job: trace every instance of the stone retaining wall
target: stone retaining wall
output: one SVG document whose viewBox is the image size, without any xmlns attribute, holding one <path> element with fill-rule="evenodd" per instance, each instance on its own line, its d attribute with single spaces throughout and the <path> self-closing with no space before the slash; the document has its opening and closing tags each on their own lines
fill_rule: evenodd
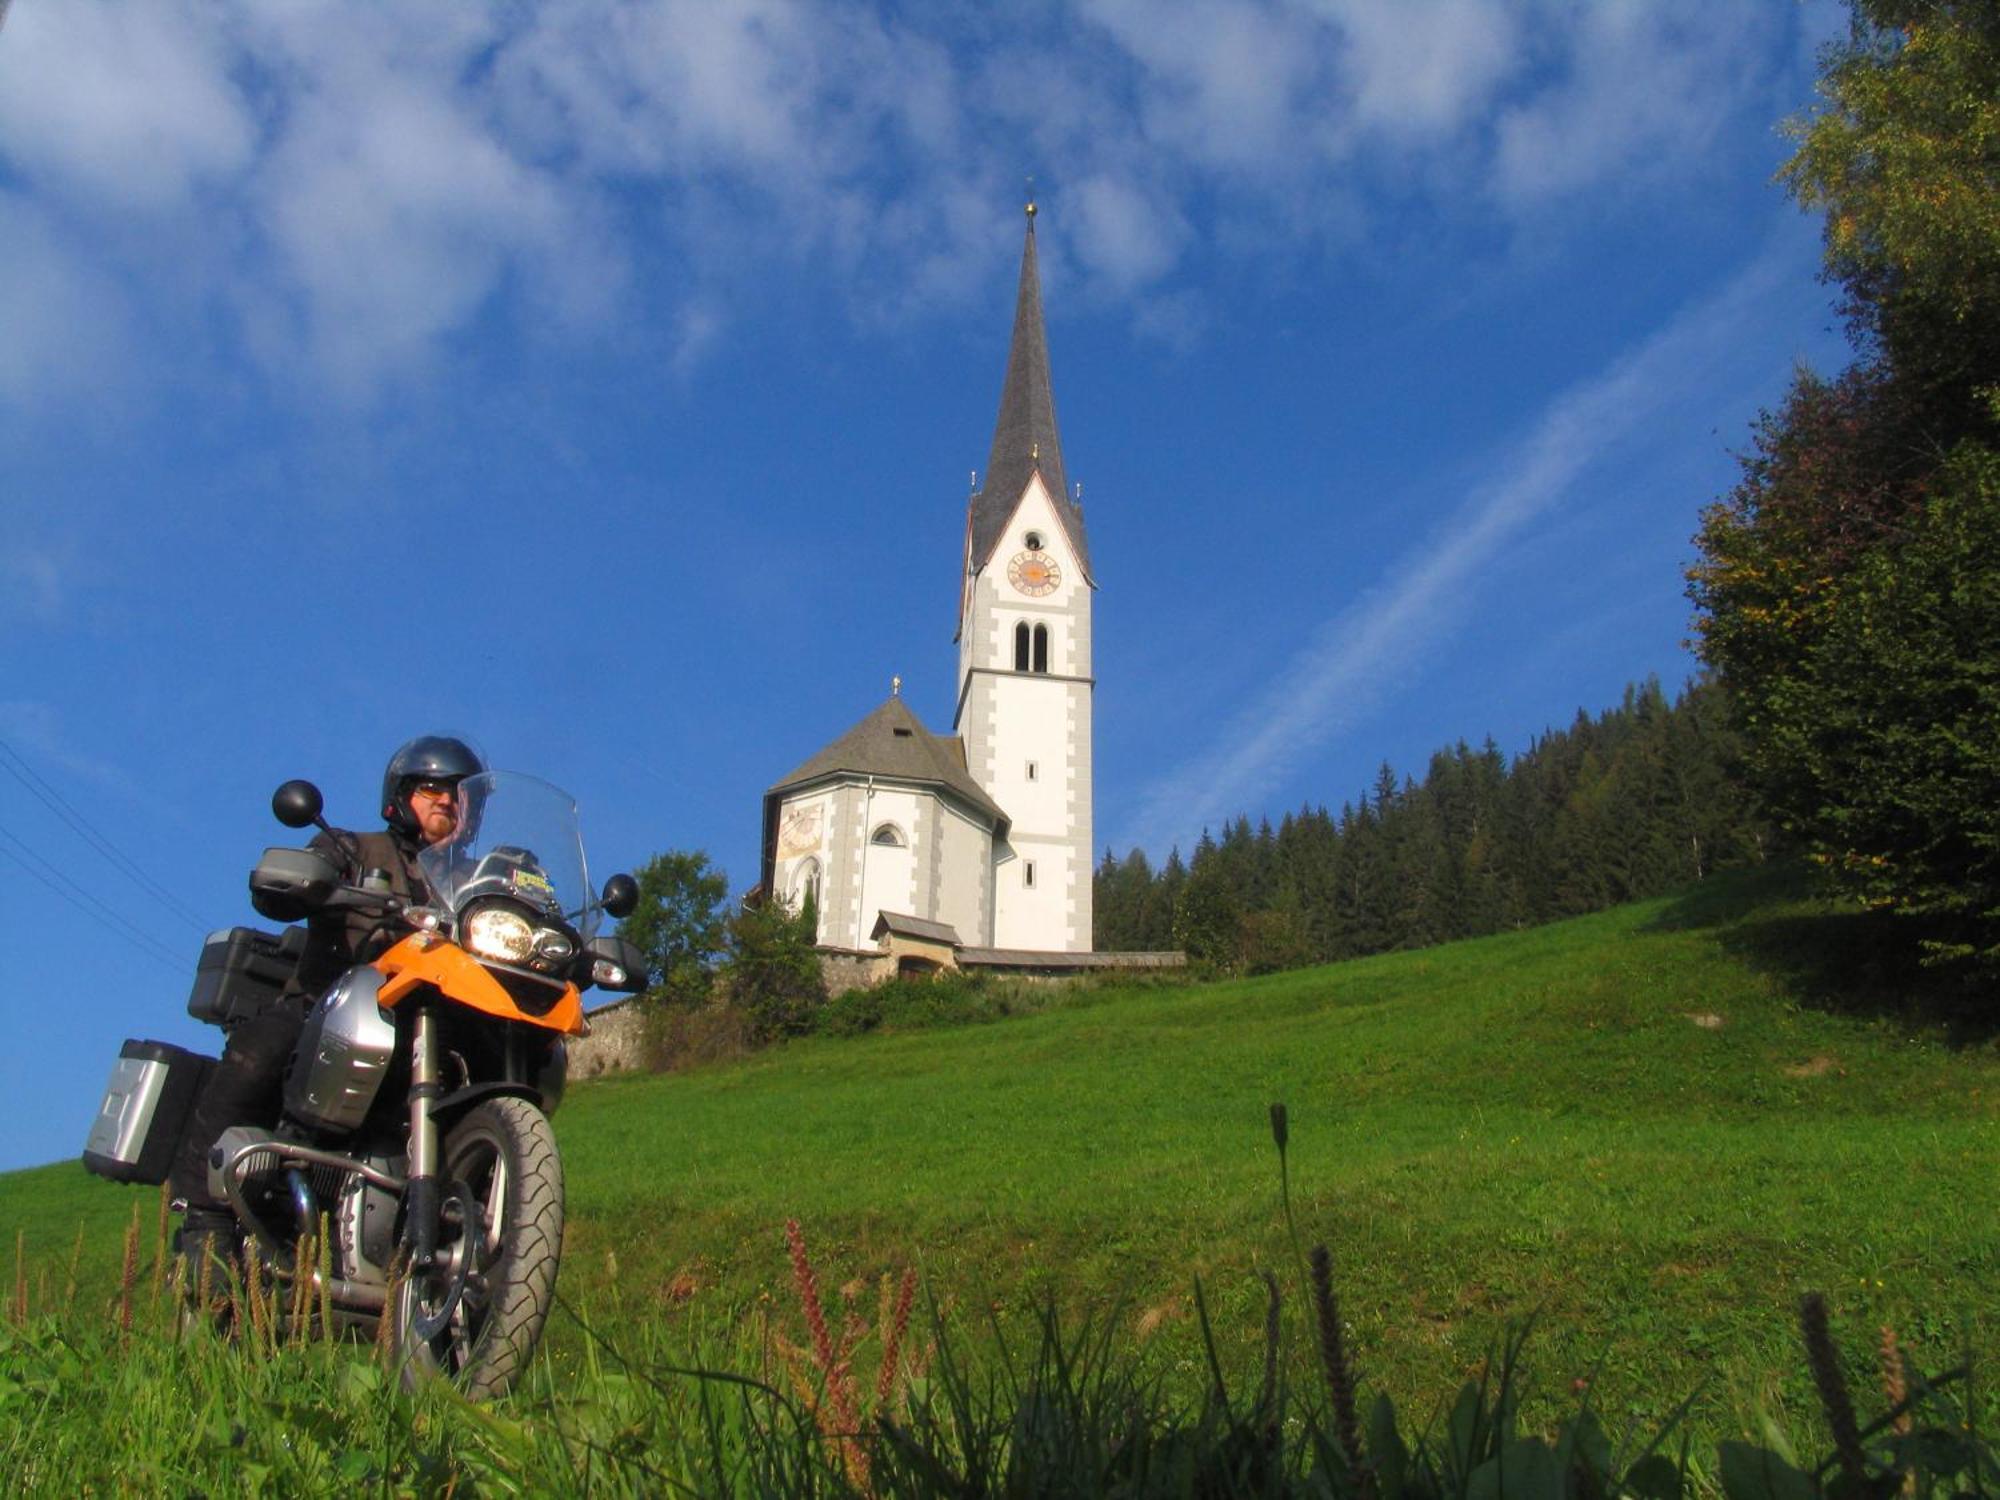
<svg viewBox="0 0 2000 1500">
<path fill-rule="evenodd" d="M 643 1011 L 636 999 L 628 998 L 612 1002 L 589 1013 L 590 1035 L 570 1039 L 568 1049 L 568 1075 L 571 1080 L 582 1080 L 612 1072 L 632 1070 L 641 1066 L 643 1061 Z"/>
</svg>

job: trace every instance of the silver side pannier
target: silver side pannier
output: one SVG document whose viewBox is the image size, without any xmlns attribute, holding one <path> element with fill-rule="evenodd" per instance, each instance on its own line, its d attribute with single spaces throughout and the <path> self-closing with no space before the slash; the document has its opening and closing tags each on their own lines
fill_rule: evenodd
<svg viewBox="0 0 2000 1500">
<path fill-rule="evenodd" d="M 121 1182 L 155 1185 L 166 1181 L 189 1121 L 193 1105 L 214 1059 L 162 1041 L 127 1039 L 113 1069 L 82 1155 L 85 1166 L 94 1173 Z"/>
</svg>

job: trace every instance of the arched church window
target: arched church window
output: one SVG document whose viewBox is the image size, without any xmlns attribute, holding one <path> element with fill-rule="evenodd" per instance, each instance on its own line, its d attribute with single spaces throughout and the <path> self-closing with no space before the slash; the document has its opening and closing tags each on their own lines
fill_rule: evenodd
<svg viewBox="0 0 2000 1500">
<path fill-rule="evenodd" d="M 871 836 L 871 843 L 875 845 L 900 848 L 906 846 L 906 841 L 902 832 L 895 824 L 885 822 L 875 828 Z"/>
<path fill-rule="evenodd" d="M 793 873 L 790 896 L 790 904 L 794 913 L 802 913 L 809 903 L 817 911 L 820 905 L 821 868 L 817 858 L 808 858 Z"/>
<path fill-rule="evenodd" d="M 1027 672 L 1030 668 L 1030 628 L 1024 621 L 1016 625 L 1014 644 L 1015 671 Z"/>
<path fill-rule="evenodd" d="M 1038 624 L 1033 628 L 1032 651 L 1032 671 L 1038 674 L 1045 674 L 1049 672 L 1049 633 L 1046 625 Z"/>
<path fill-rule="evenodd" d="M 1025 548 L 1029 551 L 1040 551 L 1044 546 L 1044 540 L 1040 532 L 1030 530 L 1025 537 Z"/>
</svg>

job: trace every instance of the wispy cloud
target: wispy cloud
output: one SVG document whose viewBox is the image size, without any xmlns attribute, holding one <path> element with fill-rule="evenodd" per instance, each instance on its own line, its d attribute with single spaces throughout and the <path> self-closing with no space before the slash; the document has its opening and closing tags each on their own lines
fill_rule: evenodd
<svg viewBox="0 0 2000 1500">
<path fill-rule="evenodd" d="M 1671 410 L 1717 381 L 1718 366 L 1768 347 L 1742 336 L 1757 307 L 1793 268 L 1792 256 L 1772 247 L 1706 300 L 1690 307 L 1654 335 L 1551 403 L 1525 435 L 1481 468 L 1499 477 L 1475 489 L 1423 548 L 1396 561 L 1363 596 L 1318 627 L 1310 639 L 1217 733 L 1210 746 L 1141 790 L 1128 830 L 1116 846 L 1162 850 L 1259 804 L 1304 758 L 1360 725 L 1455 633 L 1480 595 L 1480 582 L 1499 553 L 1575 492 L 1581 477 Z"/>
<path fill-rule="evenodd" d="M 88 392 L 126 341 L 122 305 L 118 287 L 77 248 L 50 214 L 24 195 L 0 190 L 0 301 L 0 405 L 33 410 Z"/>
<path fill-rule="evenodd" d="M 37 0 L 10 13 L 0 51 L 0 176 L 12 198 L 3 229 L 56 300 L 110 309 L 85 340 L 13 339 L 0 364 L 0 399 L 22 399 L 43 380 L 111 382 L 149 365 L 123 344 L 147 339 L 185 360 L 251 357 L 278 386 L 364 403 L 452 356 L 497 307 L 513 325 L 561 339 L 654 316 L 660 328 L 745 315 L 775 268 L 811 266 L 865 318 L 915 314 L 981 294 L 1009 255 L 1003 224 L 1023 169 L 1040 172 L 1052 211 L 1069 195 L 1051 276 L 1073 275 L 1072 293 L 1152 317 L 1221 200 L 1246 209 L 1261 231 L 1232 243 L 1261 255 L 1321 252 L 1328 212 L 1365 173 L 1437 223 L 1532 224 L 1540 235 L 1583 220 L 1592 193 L 1703 158 L 1702 123 L 1766 104 L 1771 74 L 1798 67 L 1784 16 L 1706 0 L 1665 12 L 1555 0 L 1437 0 L 1385 24 L 1382 7 L 1359 0 L 1065 0 L 996 14 L 980 6 L 870 9 L 793 0 L 553 0 L 410 10 L 313 0 L 168 5 L 155 0 Z M 652 257 L 676 268 L 664 294 L 629 268 Z M 1342 245 L 1365 245 L 1365 227 L 1343 224 Z"/>
<path fill-rule="evenodd" d="M 141 796 L 138 784 L 126 771 L 105 760 L 78 749 L 64 728 L 62 716 L 56 707 L 43 701 L 0 699 L 0 739 L 33 764 L 59 772 L 61 777 L 87 782 L 100 789 L 112 790 L 136 799 Z"/>
</svg>

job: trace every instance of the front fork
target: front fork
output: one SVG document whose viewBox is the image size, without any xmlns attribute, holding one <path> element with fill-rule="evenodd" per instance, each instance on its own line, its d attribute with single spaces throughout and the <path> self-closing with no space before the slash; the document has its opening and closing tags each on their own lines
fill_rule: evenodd
<svg viewBox="0 0 2000 1500">
<path fill-rule="evenodd" d="M 414 1013 L 409 1100 L 408 1149 L 409 1170 L 406 1189 L 404 1236 L 414 1267 L 429 1267 L 435 1259 L 439 1235 L 442 1192 L 439 1176 L 441 1145 L 438 1127 L 432 1111 L 441 1091 L 436 1023 L 431 1005 L 419 1002 Z"/>
</svg>

